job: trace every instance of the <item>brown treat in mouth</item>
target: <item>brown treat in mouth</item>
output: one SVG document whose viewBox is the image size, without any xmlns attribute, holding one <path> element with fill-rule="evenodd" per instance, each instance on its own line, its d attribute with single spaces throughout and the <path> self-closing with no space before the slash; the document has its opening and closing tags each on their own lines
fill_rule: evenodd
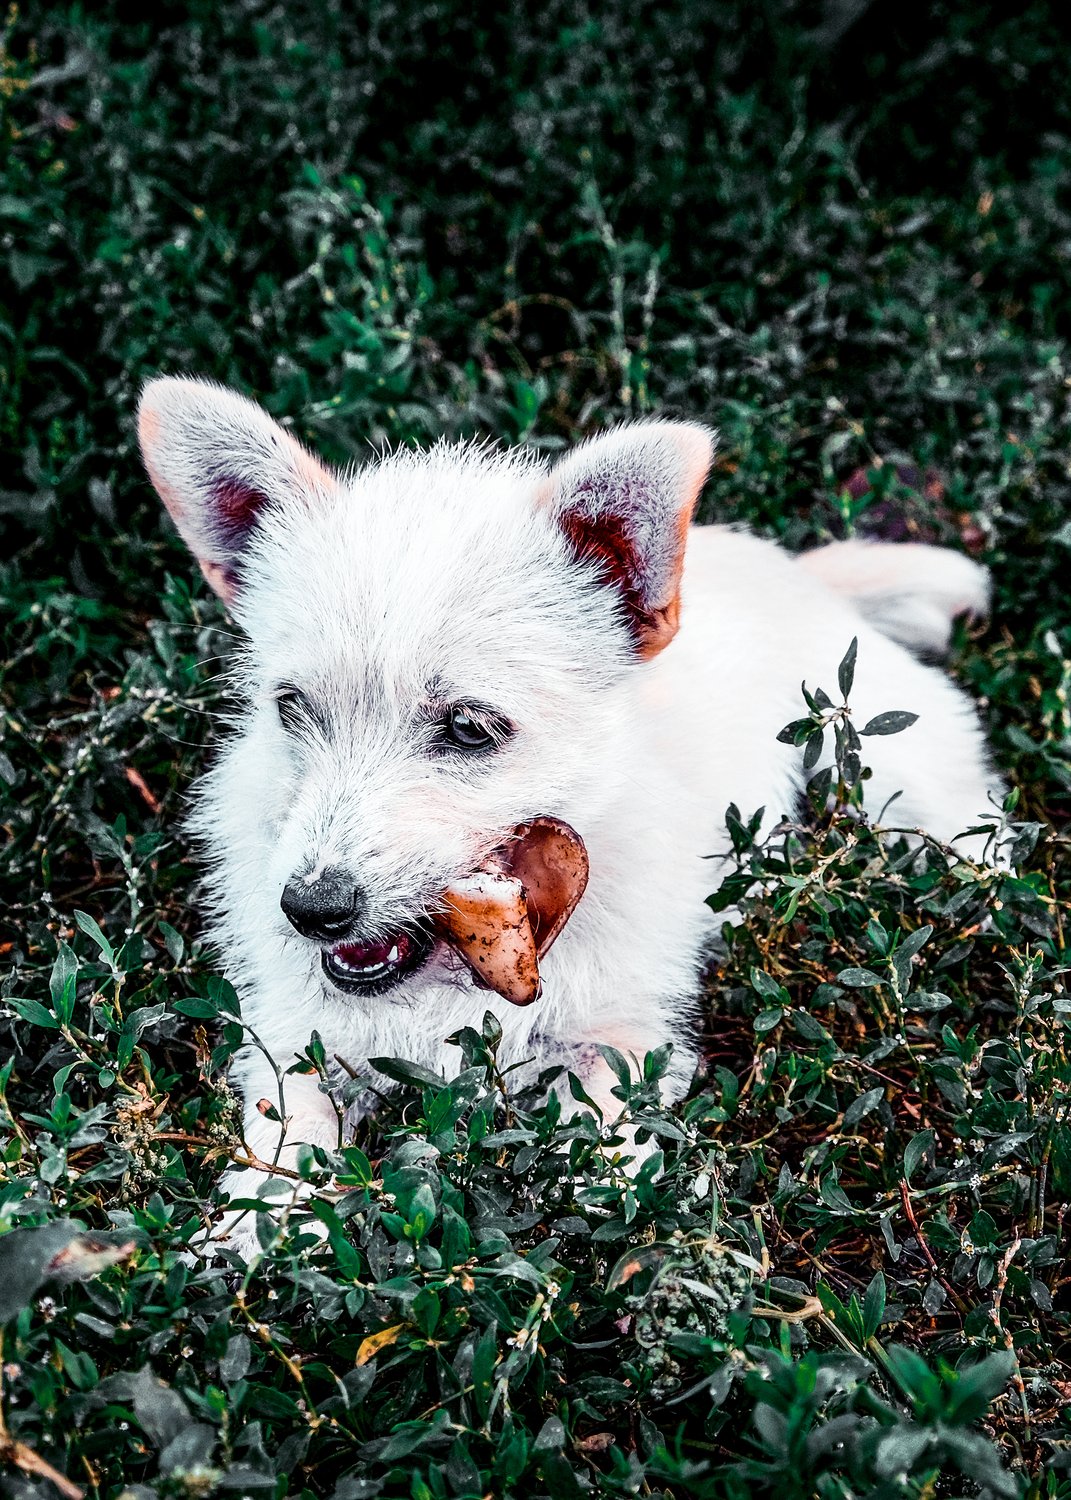
<svg viewBox="0 0 1071 1500">
<path fill-rule="evenodd" d="M 476 979 L 515 1004 L 526 1005 L 537 999 L 541 989 L 537 949 L 522 882 L 500 871 L 482 870 L 454 882 L 444 894 L 446 909 L 436 920 L 437 933 L 466 960 Z"/>
<path fill-rule="evenodd" d="M 584 892 L 588 877 L 588 857 L 582 840 L 569 825 L 549 817 L 540 817 L 518 827 L 510 841 L 499 849 L 477 871 L 454 882 L 443 894 L 445 909 L 435 922 L 437 934 L 465 959 L 477 980 L 516 1005 L 530 1005 L 542 991 L 538 964 L 560 934 Z"/>
</svg>

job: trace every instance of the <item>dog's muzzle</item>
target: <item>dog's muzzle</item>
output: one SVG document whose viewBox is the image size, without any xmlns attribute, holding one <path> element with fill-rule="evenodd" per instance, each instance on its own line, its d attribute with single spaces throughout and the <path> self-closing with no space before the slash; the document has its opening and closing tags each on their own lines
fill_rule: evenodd
<svg viewBox="0 0 1071 1500">
<path fill-rule="evenodd" d="M 405 928 L 383 937 L 363 941 L 359 935 L 363 896 L 355 881 L 342 870 L 327 869 L 314 879 L 297 876 L 286 883 L 280 905 L 289 922 L 302 936 L 325 945 L 320 958 L 324 974 L 335 987 L 349 993 L 376 994 L 384 991 L 421 966 L 429 955 L 434 941 L 431 934 L 419 928 Z"/>
<path fill-rule="evenodd" d="M 280 904 L 283 912 L 293 927 L 303 936 L 318 941 L 330 942 L 348 933 L 357 918 L 360 902 L 360 894 L 355 882 L 341 870 L 328 869 L 314 879 L 293 876 L 284 887 Z"/>
<path fill-rule="evenodd" d="M 324 974 L 334 986 L 349 993 L 380 994 L 422 966 L 440 940 L 466 963 L 478 987 L 493 990 L 514 1005 L 527 1005 L 539 998 L 542 988 L 539 964 L 567 923 L 587 887 L 588 857 L 583 840 L 568 824 L 545 814 L 522 824 L 472 872 L 453 881 L 442 894 L 440 909 L 429 926 L 407 926 L 387 935 L 363 939 L 360 935 L 361 893 L 343 870 L 325 870 L 315 880 L 298 876 L 288 882 L 280 904 L 290 923 L 303 935 L 326 944 L 321 960 Z"/>
</svg>

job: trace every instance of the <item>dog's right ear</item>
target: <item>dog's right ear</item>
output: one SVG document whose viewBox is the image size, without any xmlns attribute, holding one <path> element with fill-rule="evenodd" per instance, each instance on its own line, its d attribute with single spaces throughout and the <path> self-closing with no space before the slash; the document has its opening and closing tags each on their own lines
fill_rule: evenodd
<svg viewBox="0 0 1071 1500">
<path fill-rule="evenodd" d="M 239 587 L 241 555 L 264 510 L 297 494 L 312 500 L 335 491 L 339 481 L 255 403 L 211 382 L 180 378 L 153 379 L 143 390 L 138 412 L 138 433 L 144 465 L 154 486 L 212 588 L 229 603 Z"/>
</svg>

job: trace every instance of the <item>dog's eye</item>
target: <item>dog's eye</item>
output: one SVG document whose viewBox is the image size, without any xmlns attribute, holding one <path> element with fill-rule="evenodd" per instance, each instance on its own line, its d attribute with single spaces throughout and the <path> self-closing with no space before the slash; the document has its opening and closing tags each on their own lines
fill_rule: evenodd
<svg viewBox="0 0 1071 1500">
<path fill-rule="evenodd" d="M 473 754 L 483 753 L 498 748 L 509 736 L 512 727 L 499 715 L 490 710 L 476 709 L 463 705 L 454 705 L 445 711 L 437 726 L 439 745 Z"/>
<path fill-rule="evenodd" d="M 484 725 L 464 708 L 455 708 L 450 711 L 444 724 L 449 738 L 458 748 L 468 750 L 480 750 L 488 748 L 494 743 L 492 735 Z"/>
<path fill-rule="evenodd" d="M 306 702 L 302 693 L 296 688 L 285 686 L 276 691 L 275 697 L 278 715 L 283 728 L 288 732 L 295 733 L 308 723 L 308 714 Z"/>
</svg>

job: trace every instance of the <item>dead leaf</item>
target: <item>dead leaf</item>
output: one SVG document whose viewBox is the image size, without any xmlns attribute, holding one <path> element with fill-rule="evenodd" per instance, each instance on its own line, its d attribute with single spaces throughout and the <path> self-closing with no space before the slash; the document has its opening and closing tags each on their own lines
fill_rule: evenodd
<svg viewBox="0 0 1071 1500">
<path fill-rule="evenodd" d="M 371 1361 L 380 1351 L 393 1345 L 406 1327 L 406 1323 L 399 1323 L 368 1336 L 362 1341 L 358 1349 L 355 1361 L 356 1367 L 362 1367 Z"/>
<path fill-rule="evenodd" d="M 599 1453 L 604 1452 L 614 1445 L 615 1441 L 613 1434 L 609 1432 L 596 1432 L 575 1441 L 573 1446 L 579 1453 Z"/>
<path fill-rule="evenodd" d="M 106 1242 L 89 1235 L 82 1235 L 72 1240 L 49 1260 L 44 1269 L 45 1278 L 64 1284 L 86 1280 L 127 1259 L 136 1249 L 136 1242 L 132 1240 L 116 1244 Z"/>
</svg>

